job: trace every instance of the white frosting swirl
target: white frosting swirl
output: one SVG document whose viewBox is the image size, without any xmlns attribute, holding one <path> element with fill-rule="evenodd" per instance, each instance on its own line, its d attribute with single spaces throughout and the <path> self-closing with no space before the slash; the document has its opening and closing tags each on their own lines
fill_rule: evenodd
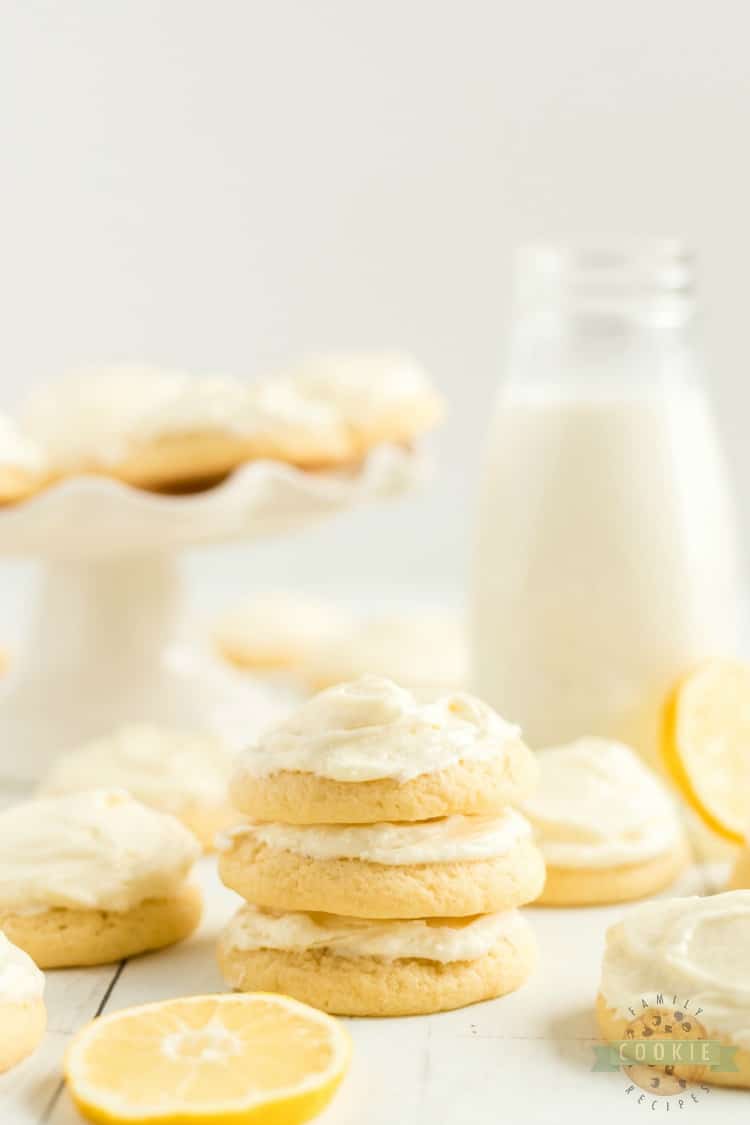
<svg viewBox="0 0 750 1125">
<path fill-rule="evenodd" d="M 371 676 L 325 690 L 302 705 L 292 716 L 268 729 L 257 744 L 247 749 L 240 758 L 240 770 L 254 776 L 265 776 L 281 771 L 300 771 L 331 779 L 352 782 L 391 778 L 403 781 L 447 767 L 462 760 L 488 760 L 502 758 L 508 743 L 517 741 L 521 732 L 479 700 L 465 693 L 452 694 L 432 703 L 419 704 L 412 693 L 385 679 Z"/>
<path fill-rule="evenodd" d="M 444 963 L 476 959 L 491 951 L 502 937 L 527 941 L 531 933 L 527 924 L 515 910 L 459 919 L 436 919 L 405 921 L 373 921 L 327 914 L 275 913 L 247 904 L 238 911 L 224 933 L 224 944 L 231 949 L 246 950 L 268 949 L 304 952 L 323 948 L 344 958 L 373 957 L 384 961 L 417 958 Z"/>
<path fill-rule="evenodd" d="M 750 1048 L 750 891 L 738 890 L 713 896 L 656 900 L 630 909 L 623 920 L 607 930 L 600 993 L 621 1018 L 632 1020 L 643 1002 L 655 1003 L 658 995 L 677 996 L 681 1003 L 689 1002 L 689 1009 L 710 1033 L 724 1034 L 745 1049 Z"/>
<path fill-rule="evenodd" d="M 11 419 L 4 415 L 0 415 L 0 467 L 4 468 L 17 469 L 30 473 L 39 473 L 45 468 L 45 459 L 42 451 L 38 444 L 30 437 L 22 433 Z"/>
<path fill-rule="evenodd" d="M 166 897 L 174 893 L 185 879 L 200 850 L 194 836 L 174 817 L 146 807 L 121 790 L 92 790 L 87 792 L 37 799 L 0 812 L 0 910 L 14 913 L 61 907 L 125 911 L 147 899 Z"/>
<path fill-rule="evenodd" d="M 576 868 L 614 867 L 653 858 L 668 852 L 680 844 L 682 830 L 673 801 L 659 780 L 626 745 L 597 738 L 585 738 L 565 746 L 543 750 L 538 755 L 541 771 L 540 783 L 534 793 L 522 806 L 530 820 L 548 865 L 553 867 Z"/>
<path fill-rule="evenodd" d="M 0 931 L 0 1003 L 21 1003 L 42 998 L 44 989 L 44 976 L 29 956 L 13 944 Z"/>
<path fill-rule="evenodd" d="M 123 788 L 143 803 L 167 812 L 179 813 L 187 805 L 217 805 L 227 801 L 227 787 L 235 759 L 220 739 L 211 734 L 180 731 L 143 724 L 120 727 L 109 735 L 86 744 L 60 757 L 41 784 L 42 794 L 61 794 L 101 788 Z"/>
<path fill-rule="evenodd" d="M 499 816 L 453 816 L 415 823 L 383 823 L 349 826 L 296 826 L 274 823 L 258 823 L 239 826 L 229 831 L 220 843 L 221 847 L 230 848 L 235 837 L 250 834 L 267 846 L 318 860 L 353 859 L 384 865 L 400 865 L 479 860 L 507 855 L 520 841 L 531 837 L 530 825 L 520 814 L 509 808 Z"/>
</svg>

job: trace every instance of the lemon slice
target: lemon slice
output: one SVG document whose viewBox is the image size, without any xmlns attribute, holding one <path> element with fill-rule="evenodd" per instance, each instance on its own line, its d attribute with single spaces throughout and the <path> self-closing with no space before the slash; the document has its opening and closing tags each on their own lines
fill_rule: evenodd
<svg viewBox="0 0 750 1125">
<path fill-rule="evenodd" d="M 350 1056 L 350 1040 L 341 1023 L 319 1011 L 283 995 L 258 993 L 190 997 L 145 1005 L 98 1018 L 77 1033 L 66 1054 L 65 1075 L 73 1099 L 82 1114 L 94 1122 L 160 1125 L 239 1125 L 295 1125 L 316 1115 L 330 1100 L 346 1072 Z"/>
<path fill-rule="evenodd" d="M 712 661 L 698 667 L 679 682 L 668 699 L 665 707 L 662 750 L 665 767 L 686 800 L 714 832 L 735 843 L 743 843 L 750 828 L 750 666 L 730 661 Z"/>
</svg>

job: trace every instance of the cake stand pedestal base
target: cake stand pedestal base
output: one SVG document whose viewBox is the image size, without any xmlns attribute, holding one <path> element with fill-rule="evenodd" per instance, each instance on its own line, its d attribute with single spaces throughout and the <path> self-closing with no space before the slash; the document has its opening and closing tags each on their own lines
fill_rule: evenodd
<svg viewBox="0 0 750 1125">
<path fill-rule="evenodd" d="M 4 746 L 1 775 L 18 782 L 39 777 L 59 753 L 109 731 L 123 722 L 152 722 L 177 728 L 215 731 L 235 746 L 249 742 L 261 727 L 283 713 L 283 701 L 258 682 L 230 668 L 179 635 L 183 619 L 180 576 L 175 558 L 167 554 L 52 561 L 45 569 L 25 653 L 0 693 L 0 745 Z"/>
<path fill-rule="evenodd" d="M 171 497 L 146 493 L 102 477 L 78 477 L 59 483 L 26 502 L 0 510 L 0 556 L 40 556 L 47 565 L 24 659 L 16 663 L 0 694 L 0 779 L 24 781 L 40 777 L 59 753 L 124 723 L 151 722 L 188 729 L 216 731 L 234 745 L 243 745 L 287 708 L 279 694 L 180 640 L 181 594 L 176 558 L 180 550 L 201 544 L 260 539 L 306 527 L 360 503 L 400 495 L 424 477 L 424 463 L 415 450 L 380 445 L 359 465 L 333 472 L 309 473 L 278 462 L 252 462 L 214 488 L 191 496 Z"/>
</svg>

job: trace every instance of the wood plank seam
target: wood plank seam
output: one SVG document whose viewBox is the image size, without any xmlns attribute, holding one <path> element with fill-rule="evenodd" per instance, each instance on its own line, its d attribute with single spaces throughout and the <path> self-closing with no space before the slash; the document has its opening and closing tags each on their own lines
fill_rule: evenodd
<svg viewBox="0 0 750 1125">
<path fill-rule="evenodd" d="M 103 1013 L 127 962 L 127 958 L 119 963 L 104 993 L 96 1011 L 92 1018 L 97 1018 Z M 45 1125 L 50 1119 L 59 1101 L 65 1086 L 65 1080 L 61 1077 L 48 1103 L 39 1119 L 39 1125 Z"/>
</svg>

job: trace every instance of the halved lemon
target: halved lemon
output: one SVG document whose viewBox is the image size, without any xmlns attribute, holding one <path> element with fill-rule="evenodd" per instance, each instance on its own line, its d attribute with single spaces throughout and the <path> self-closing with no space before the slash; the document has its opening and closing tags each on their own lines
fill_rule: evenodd
<svg viewBox="0 0 750 1125">
<path fill-rule="evenodd" d="M 291 1125 L 309 1120 L 329 1102 L 346 1072 L 351 1051 L 349 1038 L 340 1021 L 284 995 L 254 993 L 188 997 L 124 1010 L 96 1019 L 77 1034 L 66 1053 L 65 1075 L 72 1096 L 81 1113 L 92 1121 L 114 1125 L 137 1122 L 141 1125 Z"/>
<path fill-rule="evenodd" d="M 734 661 L 712 661 L 701 665 L 683 678 L 676 686 L 665 704 L 662 750 L 665 767 L 686 800 L 714 832 L 735 843 L 743 843 L 750 830 L 750 666 Z"/>
</svg>

